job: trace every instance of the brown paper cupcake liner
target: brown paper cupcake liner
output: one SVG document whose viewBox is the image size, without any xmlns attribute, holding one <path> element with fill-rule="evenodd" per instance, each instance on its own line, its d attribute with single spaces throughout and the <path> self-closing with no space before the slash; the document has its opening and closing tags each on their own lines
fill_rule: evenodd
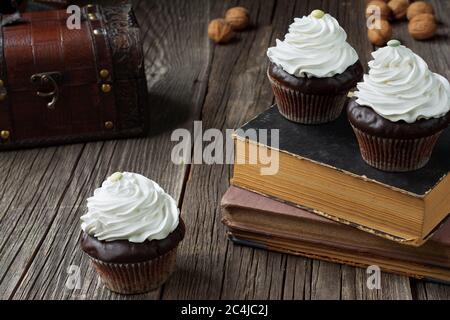
<svg viewBox="0 0 450 320">
<path fill-rule="evenodd" d="M 338 95 L 326 95 L 306 94 L 290 88 L 285 87 L 269 76 L 277 105 L 280 113 L 289 120 L 303 124 L 320 124 L 330 122 L 336 120 L 342 112 L 347 98 L 347 93 L 343 93 Z"/>
<path fill-rule="evenodd" d="M 382 138 L 367 134 L 352 125 L 359 144 L 362 157 L 367 164 L 383 171 L 396 172 L 403 172 L 417 170 L 425 166 L 429 161 L 435 145 L 442 131 L 430 136 L 416 139 L 398 139 Z"/>
<path fill-rule="evenodd" d="M 109 263 L 101 261 L 91 257 L 90 258 L 94 266 L 102 281 L 110 291 L 122 294 L 136 294 L 145 293 L 159 288 L 170 276 L 175 271 L 176 263 L 176 256 L 177 248 L 166 254 L 148 261 L 137 263 Z"/>
</svg>

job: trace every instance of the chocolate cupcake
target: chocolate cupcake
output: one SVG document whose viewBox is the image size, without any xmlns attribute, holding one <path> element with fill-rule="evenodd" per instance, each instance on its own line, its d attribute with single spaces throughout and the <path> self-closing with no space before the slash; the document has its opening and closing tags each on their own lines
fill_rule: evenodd
<svg viewBox="0 0 450 320">
<path fill-rule="evenodd" d="M 384 171 L 400 172 L 416 170 L 423 167 L 428 163 L 435 145 L 440 135 L 450 122 L 450 86 L 448 80 L 437 74 L 430 71 L 425 61 L 396 40 L 391 40 L 386 47 L 380 49 L 373 53 L 374 60 L 369 62 L 370 69 L 369 74 L 364 76 L 364 82 L 359 83 L 355 95 L 357 99 L 350 102 L 347 109 L 348 117 L 358 140 L 363 159 L 370 165 Z"/>
<path fill-rule="evenodd" d="M 363 75 L 363 69 L 356 52 L 346 41 L 347 35 L 332 16 L 319 10 L 315 10 L 308 16 L 294 19 L 294 23 L 290 25 L 288 34 L 285 35 L 284 41 L 277 40 L 275 47 L 269 48 L 267 54 L 270 60 L 268 75 L 280 113 L 286 118 L 292 121 L 303 124 L 319 124 L 329 122 L 338 118 L 344 108 L 348 93 L 361 79 Z"/>
<path fill-rule="evenodd" d="M 81 219 L 81 227 L 83 231 L 80 244 L 83 251 L 87 253 L 104 284 L 112 291 L 122 294 L 135 294 L 148 292 L 161 286 L 175 270 L 177 247 L 184 237 L 185 227 L 174 199 L 163 190 L 157 183 L 138 174 L 124 172 L 114 174 L 103 183 L 101 188 L 95 190 L 94 196 L 88 199 L 88 212 Z"/>
</svg>

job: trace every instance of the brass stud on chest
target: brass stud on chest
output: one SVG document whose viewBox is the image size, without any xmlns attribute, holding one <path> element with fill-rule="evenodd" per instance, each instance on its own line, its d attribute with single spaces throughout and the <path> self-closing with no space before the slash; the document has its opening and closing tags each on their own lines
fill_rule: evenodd
<svg viewBox="0 0 450 320">
<path fill-rule="evenodd" d="M 103 35 L 104 34 L 104 30 L 102 29 L 94 29 L 93 31 L 94 35 L 99 36 L 99 35 Z"/>
<path fill-rule="evenodd" d="M 107 69 L 102 69 L 100 72 L 100 77 L 106 79 L 104 78 L 108 78 L 110 73 L 109 72 Z"/>
<path fill-rule="evenodd" d="M 10 136 L 10 131 L 6 130 L 4 130 L 0 132 L 0 138 L 3 140 L 8 140 Z"/>
<path fill-rule="evenodd" d="M 109 130 L 114 128 L 114 123 L 112 121 L 108 121 L 106 122 L 105 123 L 105 128 Z"/>
<path fill-rule="evenodd" d="M 88 19 L 92 21 L 94 21 L 98 20 L 97 15 L 93 13 L 89 13 L 88 15 Z"/>
<path fill-rule="evenodd" d="M 4 81 L 0 79 L 0 101 L 4 101 L 7 97 L 7 92 L 5 88 L 4 87 Z"/>
<path fill-rule="evenodd" d="M 113 87 L 109 84 L 102 84 L 101 89 L 103 93 L 107 93 L 111 92 L 112 88 Z"/>
</svg>

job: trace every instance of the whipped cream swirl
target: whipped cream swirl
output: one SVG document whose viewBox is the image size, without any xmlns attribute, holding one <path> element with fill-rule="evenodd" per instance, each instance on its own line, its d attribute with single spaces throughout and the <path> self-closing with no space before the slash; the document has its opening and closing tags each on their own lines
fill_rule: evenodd
<svg viewBox="0 0 450 320">
<path fill-rule="evenodd" d="M 354 49 L 346 42 L 347 34 L 334 17 L 326 13 L 322 17 L 318 18 L 312 15 L 294 19 L 294 23 L 290 25 L 288 34 L 285 35 L 284 41 L 276 39 L 276 46 L 268 49 L 267 55 L 272 62 L 282 67 L 283 70 L 292 75 L 298 77 L 316 77 L 320 78 L 331 77 L 337 74 L 341 74 L 350 66 L 354 64 L 359 60 L 358 55 Z"/>
<path fill-rule="evenodd" d="M 81 217 L 83 231 L 99 240 L 105 241 L 126 240 L 135 243 L 141 243 L 147 240 L 160 240 L 165 238 L 176 229 L 179 223 L 179 212 L 175 200 L 169 195 L 155 182 L 139 174 L 125 172 L 114 174 L 103 183 L 101 188 L 95 190 L 94 196 L 87 200 L 88 212 Z"/>
<path fill-rule="evenodd" d="M 369 62 L 370 71 L 368 75 L 364 75 L 364 81 L 358 84 L 355 94 L 357 104 L 368 106 L 381 116 L 391 121 L 395 122 L 403 120 L 408 123 L 413 123 L 421 119 L 441 118 L 450 111 L 450 86 L 448 80 L 441 76 L 430 71 L 426 62 L 412 51 L 393 39 L 391 44 L 372 53 L 374 60 Z"/>
</svg>

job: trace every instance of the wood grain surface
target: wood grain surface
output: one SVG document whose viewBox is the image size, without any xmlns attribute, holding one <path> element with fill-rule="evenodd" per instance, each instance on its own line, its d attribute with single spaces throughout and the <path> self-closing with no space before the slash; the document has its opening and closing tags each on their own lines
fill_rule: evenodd
<svg viewBox="0 0 450 320">
<path fill-rule="evenodd" d="M 225 229 L 221 222 L 220 199 L 228 187 L 231 170 L 230 165 L 176 165 L 171 162 L 171 152 L 175 143 L 171 141 L 172 131 L 177 128 L 193 129 L 193 121 L 201 119 L 203 128 L 234 129 L 266 109 L 273 103 L 273 97 L 266 75 L 266 49 L 285 34 L 293 18 L 307 14 L 318 6 L 335 16 L 348 33 L 348 40 L 359 52 L 362 63 L 366 66 L 373 48 L 367 40 L 364 13 L 364 1 L 354 0 L 264 0 L 230 1 L 208 0 L 135 0 L 133 4 L 145 38 L 144 46 L 150 97 L 150 113 L 151 133 L 145 138 L 0 153 L 0 298 L 5 299 L 390 299 L 450 299 L 450 286 L 421 281 L 383 273 L 381 290 L 369 290 L 366 285 L 367 275 L 363 269 L 232 245 L 227 239 Z M 141 173 L 157 181 L 177 200 L 187 227 L 187 234 L 179 249 L 177 271 L 163 287 L 149 294 L 134 296 L 120 296 L 105 289 L 79 247 L 80 230 L 79 219 L 86 209 L 86 200 L 109 174 L 121 170 Z M 407 34 L 407 22 L 394 23 L 395 36 L 427 60 L 431 69 L 450 79 L 449 2 L 434 0 L 434 4 L 440 24 L 438 37 L 430 41 L 416 42 Z M 241 4 L 250 10 L 252 27 L 241 33 L 229 45 L 215 45 L 208 40 L 206 30 L 209 19 L 223 16 L 226 8 Z M 69 289 L 66 285 L 69 278 L 71 265 L 79 266 L 81 273 L 80 288 Z"/>
</svg>

